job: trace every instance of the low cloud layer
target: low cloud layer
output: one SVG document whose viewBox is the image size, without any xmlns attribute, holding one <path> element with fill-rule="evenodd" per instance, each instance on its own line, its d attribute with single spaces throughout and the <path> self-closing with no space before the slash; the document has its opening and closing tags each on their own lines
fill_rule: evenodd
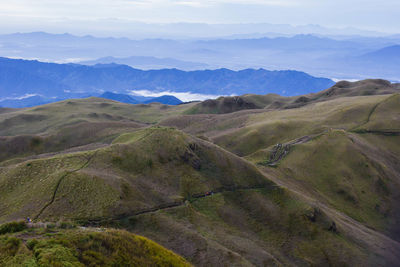
<svg viewBox="0 0 400 267">
<path fill-rule="evenodd" d="M 170 91 L 154 92 L 147 90 L 133 90 L 129 92 L 131 93 L 130 94 L 138 96 L 153 97 L 159 97 L 165 95 L 171 95 L 176 97 L 185 102 L 194 101 L 203 101 L 209 99 L 215 99 L 221 96 L 217 95 L 211 95 L 199 94 L 188 92 L 176 92 Z"/>
<path fill-rule="evenodd" d="M 37 94 L 25 94 L 25 95 L 14 97 L 10 97 L 0 98 L 0 101 L 9 100 L 21 100 L 32 97 L 36 96 L 40 96 Z"/>
</svg>

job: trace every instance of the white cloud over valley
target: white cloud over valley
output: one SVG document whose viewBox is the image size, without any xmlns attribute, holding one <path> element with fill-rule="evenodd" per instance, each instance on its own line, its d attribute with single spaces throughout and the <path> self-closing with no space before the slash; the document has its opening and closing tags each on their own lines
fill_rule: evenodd
<svg viewBox="0 0 400 267">
<path fill-rule="evenodd" d="M 159 97 L 165 95 L 171 95 L 176 97 L 185 102 L 194 101 L 201 101 L 209 99 L 215 99 L 221 96 L 217 95 L 212 95 L 200 94 L 189 92 L 179 92 L 167 91 L 155 92 L 147 90 L 133 90 L 129 92 L 132 95 L 142 96 L 149 97 Z"/>
</svg>

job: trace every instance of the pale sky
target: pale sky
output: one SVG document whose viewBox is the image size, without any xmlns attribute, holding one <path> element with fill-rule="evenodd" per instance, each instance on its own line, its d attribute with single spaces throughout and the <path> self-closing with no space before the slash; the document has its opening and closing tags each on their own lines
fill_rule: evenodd
<svg viewBox="0 0 400 267">
<path fill-rule="evenodd" d="M 298 25 L 311 24 L 317 24 L 329 27 L 353 27 L 391 33 L 398 33 L 400 28 L 400 0 L 394 0 L 247 0 L 0 0 L 0 32 L 44 30 L 61 31 L 87 28 L 89 33 L 94 24 L 100 29 L 103 27 L 109 30 L 122 24 L 128 27 L 129 23 L 135 21 L 151 23 L 196 22 L 213 24 L 220 23 L 265 23 Z M 121 24 L 110 24 L 109 21 L 117 21 Z"/>
</svg>

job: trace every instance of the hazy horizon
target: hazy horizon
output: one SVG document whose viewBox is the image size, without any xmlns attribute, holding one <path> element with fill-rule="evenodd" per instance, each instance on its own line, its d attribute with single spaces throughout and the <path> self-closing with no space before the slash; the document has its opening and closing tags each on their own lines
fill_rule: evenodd
<svg viewBox="0 0 400 267">
<path fill-rule="evenodd" d="M 385 34 L 399 34 L 399 21 L 397 17 L 400 12 L 400 2 L 392 0 L 376 5 L 376 1 L 347 1 L 341 0 L 330 3 L 307 0 L 294 1 L 290 0 L 235 0 L 231 1 L 219 0 L 139 0 L 61 1 L 38 0 L 33 2 L 26 0 L 17 0 L 10 3 L 0 3 L 0 33 L 44 31 L 54 33 L 70 33 L 76 35 L 88 35 L 138 38 L 148 36 L 203 37 L 274 32 L 290 34 L 318 32 L 324 32 L 324 28 L 332 29 L 332 34 Z"/>
</svg>

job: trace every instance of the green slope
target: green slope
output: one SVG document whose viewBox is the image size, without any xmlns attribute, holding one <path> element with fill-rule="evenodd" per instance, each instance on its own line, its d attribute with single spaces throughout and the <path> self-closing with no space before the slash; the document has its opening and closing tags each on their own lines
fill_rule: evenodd
<svg viewBox="0 0 400 267">
<path fill-rule="evenodd" d="M 125 231 L 114 230 L 84 229 L 73 229 L 67 230 L 52 228 L 44 228 L 30 229 L 20 233 L 10 234 L 0 236 L 0 265 L 3 266 L 192 266 L 179 256 L 146 238 L 129 233 Z"/>
<path fill-rule="evenodd" d="M 10 110 L 0 114 L 0 162 L 0 223 L 30 217 L 39 222 L 73 221 L 82 225 L 118 227 L 146 236 L 181 255 L 195 265 L 264 266 L 269 265 L 298 266 L 359 266 L 395 266 L 400 259 L 400 211 L 399 207 L 400 195 L 400 147 L 399 94 L 389 95 L 399 89 L 383 81 L 373 80 L 354 83 L 339 83 L 330 90 L 313 95 L 290 98 L 268 95 L 264 96 L 248 95 L 242 96 L 243 102 L 220 99 L 200 111 L 201 104 L 195 103 L 173 107 L 158 105 L 127 105 L 101 99 L 70 100 L 30 109 Z M 257 108 L 250 107 L 245 103 L 253 103 Z"/>
</svg>

